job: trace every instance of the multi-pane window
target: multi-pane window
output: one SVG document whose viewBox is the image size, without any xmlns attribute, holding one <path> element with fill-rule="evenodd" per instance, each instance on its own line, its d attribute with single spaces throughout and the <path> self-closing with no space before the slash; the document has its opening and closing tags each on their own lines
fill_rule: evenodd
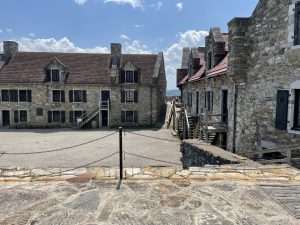
<svg viewBox="0 0 300 225">
<path fill-rule="evenodd" d="M 31 94 L 31 90 L 20 90 L 12 89 L 10 90 L 1 90 L 2 100 L 2 102 L 31 102 L 32 99 Z"/>
<path fill-rule="evenodd" d="M 211 91 L 206 91 L 205 94 L 205 108 L 207 108 L 208 112 L 212 112 L 213 110 L 213 92 Z"/>
<path fill-rule="evenodd" d="M 57 69 L 51 69 L 51 81 L 55 82 L 59 82 L 60 78 L 59 80 L 60 71 Z"/>
<path fill-rule="evenodd" d="M 65 111 L 55 110 L 51 110 L 49 111 L 48 112 L 48 123 L 52 123 L 56 122 L 55 123 L 59 122 L 61 123 L 65 123 Z"/>
<path fill-rule="evenodd" d="M 24 122 L 22 123 L 27 122 L 27 110 L 15 110 L 14 113 L 14 121 L 15 123 Z"/>
<path fill-rule="evenodd" d="M 9 90 L 1 90 L 2 102 L 9 102 Z"/>
<path fill-rule="evenodd" d="M 139 74 L 138 70 L 122 70 L 121 72 L 120 79 L 120 83 L 138 83 L 139 81 Z"/>
<path fill-rule="evenodd" d="M 132 90 L 124 90 L 122 91 L 121 92 L 121 103 L 129 102 L 133 102 L 137 103 L 138 101 L 138 91 Z"/>
<path fill-rule="evenodd" d="M 134 100 L 134 91 L 132 90 L 127 91 L 125 92 L 126 96 L 126 102 L 133 102 Z"/>
<path fill-rule="evenodd" d="M 52 96 L 53 102 L 65 102 L 65 94 L 63 90 L 53 90 L 52 92 Z"/>
<path fill-rule="evenodd" d="M 82 116 L 86 114 L 86 112 L 82 110 L 76 110 L 72 111 L 69 111 L 69 119 L 71 123 L 76 122 L 77 122 L 77 119 L 82 117 Z"/>
<path fill-rule="evenodd" d="M 86 90 L 70 90 L 69 93 L 69 102 L 87 102 L 87 95 Z"/>
<path fill-rule="evenodd" d="M 123 110 L 122 112 L 121 110 L 121 122 L 124 123 L 124 122 L 129 123 L 137 123 L 138 121 L 138 111 L 127 111 Z"/>
</svg>

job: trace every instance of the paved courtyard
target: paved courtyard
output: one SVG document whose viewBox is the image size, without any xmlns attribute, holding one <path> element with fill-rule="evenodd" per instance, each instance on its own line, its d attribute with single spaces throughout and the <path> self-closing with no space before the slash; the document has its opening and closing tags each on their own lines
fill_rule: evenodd
<svg viewBox="0 0 300 225">
<path fill-rule="evenodd" d="M 105 157 L 119 151 L 119 135 L 117 130 L 82 130 L 60 129 L 36 129 L 30 130 L 0 129 L 0 152 L 13 153 L 22 153 L 44 151 L 51 151 L 47 153 L 16 155 L 5 154 L 0 157 L 0 168 L 12 166 L 26 168 L 43 168 L 54 167 L 69 168 L 81 166 Z M 170 130 L 165 129 L 153 130 L 148 129 L 144 130 L 126 130 L 123 134 L 123 150 L 127 152 L 164 161 L 174 162 L 175 164 L 150 160 L 131 155 L 125 154 L 124 161 L 125 167 L 163 166 L 169 166 L 180 167 L 180 144 L 177 138 L 171 135 Z M 116 154 L 109 158 L 91 165 L 92 166 L 119 166 L 119 155 Z M 96 139 L 112 134 L 112 135 L 100 140 Z M 160 138 L 159 139 L 149 138 L 147 136 Z M 80 144 L 91 141 L 91 143 L 80 145 Z M 62 150 L 50 152 L 53 150 L 62 149 Z M 67 147 L 81 145 L 71 148 Z"/>
<path fill-rule="evenodd" d="M 118 181 L 79 183 L 57 182 L 44 183 L 36 182 L 24 184 L 0 184 L 0 225 L 48 225 L 52 224 L 71 225 L 81 224 L 88 225 L 187 225 L 268 225 L 296 225 L 300 222 L 296 218 L 259 186 L 252 184 L 233 182 L 212 182 L 182 181 L 158 180 L 154 181 L 124 181 L 120 190 L 116 189 Z"/>
</svg>

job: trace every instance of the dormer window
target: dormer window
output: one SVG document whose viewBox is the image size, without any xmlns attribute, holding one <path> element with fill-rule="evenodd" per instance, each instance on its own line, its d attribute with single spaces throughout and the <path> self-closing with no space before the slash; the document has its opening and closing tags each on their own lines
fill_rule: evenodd
<svg viewBox="0 0 300 225">
<path fill-rule="evenodd" d="M 51 81 L 55 82 L 59 82 L 60 78 L 59 80 L 60 71 L 57 69 L 51 69 Z"/>
<path fill-rule="evenodd" d="M 46 82 L 59 82 L 60 80 L 60 70 L 58 69 L 47 69 L 46 72 Z"/>
<path fill-rule="evenodd" d="M 139 75 L 137 70 L 122 70 L 121 72 L 120 83 L 139 83 Z"/>
</svg>

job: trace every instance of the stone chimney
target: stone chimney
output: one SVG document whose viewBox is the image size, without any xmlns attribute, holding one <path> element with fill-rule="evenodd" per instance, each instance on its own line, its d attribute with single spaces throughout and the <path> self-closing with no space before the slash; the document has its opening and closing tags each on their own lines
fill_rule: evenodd
<svg viewBox="0 0 300 225">
<path fill-rule="evenodd" d="M 177 74 L 176 79 L 177 77 L 176 81 L 177 79 L 177 87 L 179 84 L 183 79 L 187 74 L 188 76 L 188 69 L 177 69 Z"/>
<path fill-rule="evenodd" d="M 121 52 L 122 48 L 120 43 L 111 43 L 111 58 L 110 62 L 111 74 L 110 76 L 112 85 L 113 84 L 117 84 L 119 82 L 118 77 L 119 79 L 119 70 L 121 58 Z"/>
<path fill-rule="evenodd" d="M 120 43 L 111 43 L 111 56 L 112 58 L 117 57 L 115 58 L 120 58 L 122 52 L 120 51 L 122 51 L 122 47 Z"/>
<path fill-rule="evenodd" d="M 246 79 L 247 71 L 247 60 L 249 57 L 249 45 L 247 41 L 247 36 L 248 28 L 250 20 L 249 18 L 234 18 L 228 23 L 229 33 L 229 63 L 228 74 L 234 76 L 236 80 L 237 79 L 241 78 L 241 80 L 245 80 Z"/>
<path fill-rule="evenodd" d="M 3 53 L 2 60 L 6 62 L 7 63 L 9 62 L 13 55 L 17 52 L 18 52 L 18 43 L 17 43 L 13 41 L 4 41 L 3 44 Z"/>
</svg>

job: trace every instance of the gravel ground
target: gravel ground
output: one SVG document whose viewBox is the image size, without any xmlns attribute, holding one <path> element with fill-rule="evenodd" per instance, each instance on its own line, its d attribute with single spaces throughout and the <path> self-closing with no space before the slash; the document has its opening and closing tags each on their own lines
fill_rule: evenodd
<svg viewBox="0 0 300 225">
<path fill-rule="evenodd" d="M 60 167 L 67 168 L 80 166 L 105 157 L 119 151 L 119 135 L 116 130 L 82 130 L 60 129 L 36 129 L 30 130 L 0 129 L 0 152 L 13 153 L 23 153 L 30 152 L 45 151 L 77 145 L 86 142 L 112 134 L 112 135 L 106 138 L 83 145 L 64 150 L 40 154 L 18 155 L 11 155 L 5 154 L 0 157 L 0 168 L 7 167 L 37 168 Z M 165 161 L 180 163 L 180 144 L 176 138 L 172 136 L 170 130 L 164 129 L 160 129 L 154 130 L 147 129 L 143 130 L 126 130 L 123 134 L 123 150 L 127 152 Z M 124 163 L 126 167 L 163 166 L 170 166 L 181 167 L 180 165 L 150 160 L 136 157 L 125 154 L 125 158 Z M 105 160 L 94 164 L 91 166 L 118 166 L 119 162 L 119 155 L 117 154 Z M 157 137 L 161 139 L 150 138 L 145 136 Z"/>
</svg>

